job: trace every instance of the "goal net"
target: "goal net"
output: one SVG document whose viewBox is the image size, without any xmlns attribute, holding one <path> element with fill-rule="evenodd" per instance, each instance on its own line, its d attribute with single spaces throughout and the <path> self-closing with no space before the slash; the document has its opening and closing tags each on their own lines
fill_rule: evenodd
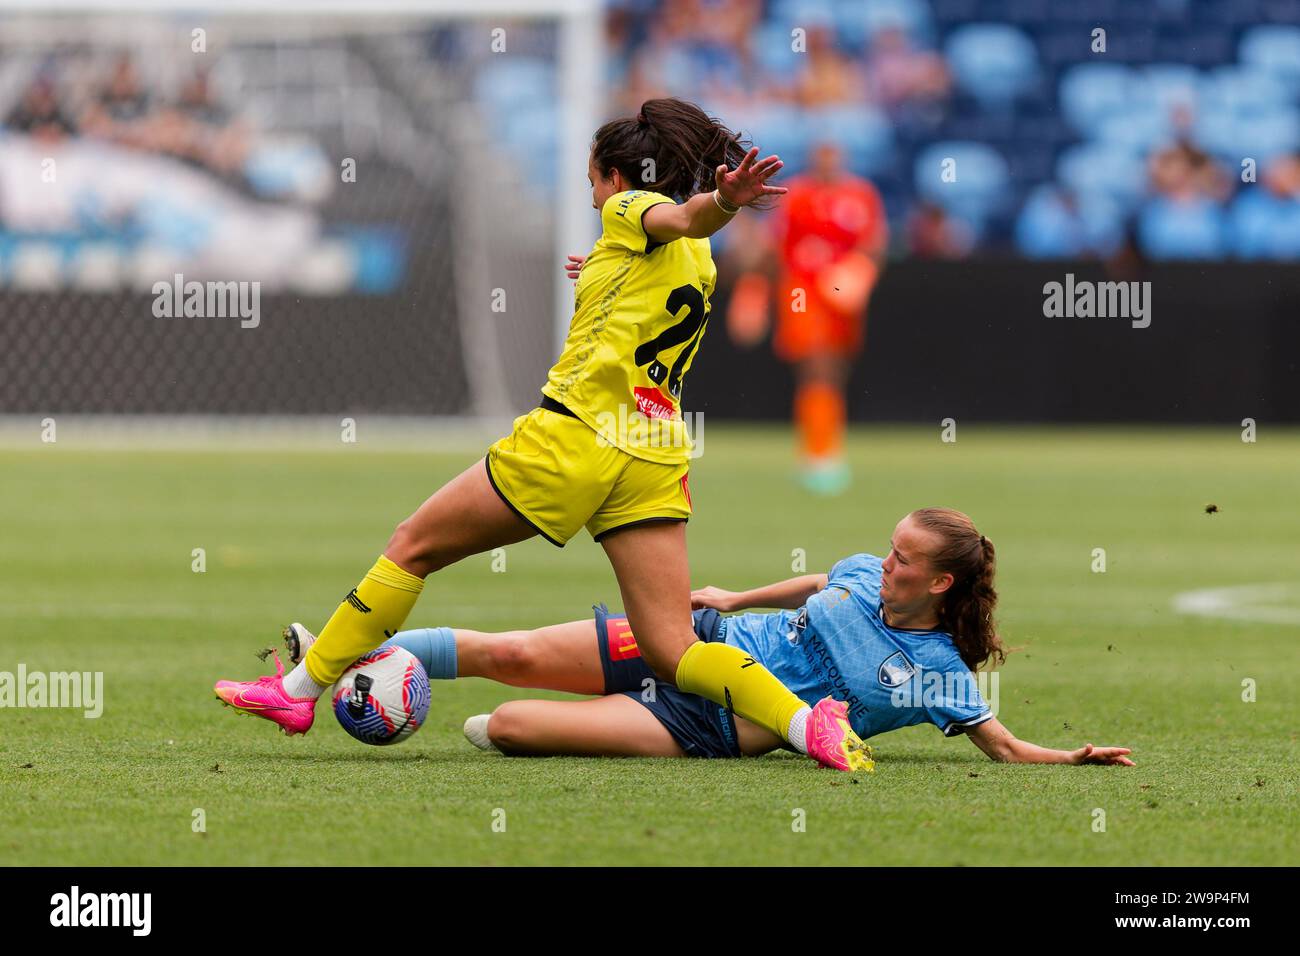
<svg viewBox="0 0 1300 956">
<path fill-rule="evenodd" d="M 116 13 L 109 3 L 4 0 L 0 16 L 0 414 L 430 415 L 501 418 L 532 406 L 572 309 L 572 284 L 561 271 L 565 251 L 583 250 L 594 238 L 584 173 L 589 138 L 598 121 L 599 4 L 573 0 L 264 4 L 234 0 L 200 13 L 179 4 L 137 2 Z"/>
</svg>

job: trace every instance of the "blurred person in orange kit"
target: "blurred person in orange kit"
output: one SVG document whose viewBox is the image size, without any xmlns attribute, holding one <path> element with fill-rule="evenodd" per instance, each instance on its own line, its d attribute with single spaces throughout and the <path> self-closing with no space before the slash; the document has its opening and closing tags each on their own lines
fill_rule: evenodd
<svg viewBox="0 0 1300 956">
<path fill-rule="evenodd" d="M 769 276 L 776 270 L 774 349 L 777 357 L 793 366 L 796 383 L 794 414 L 800 449 L 801 483 L 815 493 L 837 495 L 848 487 L 850 476 L 843 449 L 846 420 L 846 390 L 852 362 L 863 346 L 866 304 L 882 270 L 889 230 L 882 201 L 872 184 L 844 169 L 842 149 L 831 141 L 813 144 L 809 171 L 787 182 L 789 193 L 773 216 L 769 254 L 753 254 L 744 261 L 728 307 L 727 326 L 733 340 L 742 345 L 754 345 L 766 334 L 773 289 Z"/>
</svg>

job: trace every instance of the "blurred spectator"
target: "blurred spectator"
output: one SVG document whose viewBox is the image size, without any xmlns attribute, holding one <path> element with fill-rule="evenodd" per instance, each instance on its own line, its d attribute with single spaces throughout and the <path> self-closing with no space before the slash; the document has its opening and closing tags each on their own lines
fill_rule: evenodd
<svg viewBox="0 0 1300 956">
<path fill-rule="evenodd" d="M 1233 204 L 1231 214 L 1233 253 L 1245 259 L 1300 259 L 1300 155 L 1291 154 L 1275 159 L 1266 169 L 1264 177 L 1259 185 L 1245 188 Z"/>
<path fill-rule="evenodd" d="M 804 66 L 796 78 L 791 97 L 797 105 L 807 108 L 849 103 L 861 101 L 866 85 L 865 75 L 859 63 L 853 58 L 841 52 L 836 45 L 833 32 L 828 26 L 812 25 L 807 29 L 807 50 L 804 60 Z"/>
<path fill-rule="evenodd" d="M 130 54 L 122 54 L 115 63 L 107 84 L 81 118 L 80 127 L 87 135 L 142 149 L 155 150 L 161 147 L 152 107 L 152 99 L 142 85 Z"/>
<path fill-rule="evenodd" d="M 42 75 L 31 83 L 14 109 L 5 120 L 5 126 L 14 131 L 25 133 L 40 141 L 55 141 L 74 134 L 75 130 L 73 123 L 59 106 L 56 88 L 53 79 Z"/>
<path fill-rule="evenodd" d="M 229 174 L 241 169 L 248 156 L 250 145 L 249 131 L 244 123 L 235 119 L 227 108 L 219 102 L 213 92 L 208 69 L 201 68 L 196 70 L 183 86 L 175 104 L 162 110 L 157 121 L 158 146 L 161 150 L 224 174 Z"/>
<path fill-rule="evenodd" d="M 1095 195 L 1084 202 L 1071 190 L 1053 185 L 1046 185 L 1036 190 L 1024 207 L 1015 228 L 1017 246 L 1024 254 L 1037 258 L 1056 258 L 1107 257 L 1118 249 L 1123 239 L 1123 220 L 1115 204 L 1103 196 Z"/>
<path fill-rule="evenodd" d="M 969 227 L 948 215 L 941 205 L 927 201 L 921 201 L 914 208 L 907 222 L 907 248 L 910 254 L 927 259 L 947 259 L 962 258 L 970 253 L 974 244 L 974 235 Z"/>
<path fill-rule="evenodd" d="M 877 32 L 871 43 L 867 58 L 868 88 L 873 100 L 893 118 L 911 112 L 934 112 L 940 103 L 948 97 L 951 87 L 949 72 L 942 58 L 935 52 L 916 49 L 905 32 L 898 28 L 887 28 Z"/>
<path fill-rule="evenodd" d="M 1227 192 L 1227 178 L 1210 156 L 1183 137 L 1173 145 L 1153 153 L 1149 162 L 1150 187 L 1154 195 L 1144 206 L 1138 217 L 1138 235 L 1143 251 L 1155 259 L 1201 259 L 1218 257 L 1224 253 L 1224 218 L 1221 203 Z"/>
</svg>

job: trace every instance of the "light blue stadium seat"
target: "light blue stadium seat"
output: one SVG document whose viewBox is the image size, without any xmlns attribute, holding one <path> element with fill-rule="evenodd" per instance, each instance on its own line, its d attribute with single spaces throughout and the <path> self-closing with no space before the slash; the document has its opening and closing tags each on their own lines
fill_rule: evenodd
<svg viewBox="0 0 1300 956">
<path fill-rule="evenodd" d="M 1205 83 L 1203 111 L 1225 112 L 1239 115 L 1268 112 L 1292 102 L 1285 86 L 1274 74 L 1252 67 L 1228 65 L 1214 69 Z"/>
<path fill-rule="evenodd" d="M 1252 111 L 1240 114 L 1229 111 L 1204 111 L 1196 123 L 1196 139 L 1205 149 L 1214 154 L 1239 172 L 1241 159 L 1250 157 L 1260 165 L 1277 156 L 1300 148 L 1300 114 L 1294 106 L 1274 105 L 1270 110 L 1261 112 Z"/>
<path fill-rule="evenodd" d="M 1090 135 L 1109 117 L 1118 114 L 1134 101 L 1134 95 L 1139 86 L 1138 78 L 1132 70 L 1120 64 L 1101 62 L 1088 62 L 1071 67 L 1062 77 L 1059 88 L 1060 107 L 1065 118 L 1075 129 Z"/>
<path fill-rule="evenodd" d="M 797 74 L 805 61 L 805 55 L 793 51 L 789 25 L 775 20 L 769 20 L 758 27 L 753 38 L 753 50 L 759 65 L 765 73 L 776 79 L 789 79 Z"/>
<path fill-rule="evenodd" d="M 1201 99 L 1201 89 L 1204 78 L 1203 74 L 1194 67 L 1175 63 L 1156 63 L 1145 66 L 1140 73 L 1144 97 L 1167 113 L 1176 107 L 1184 106 L 1194 110 Z"/>
<path fill-rule="evenodd" d="M 1030 89 L 1040 76 L 1036 50 L 1030 38 L 1019 29 L 1005 24 L 977 23 L 961 26 L 951 33 L 945 46 L 945 53 L 958 85 L 985 104 L 995 106 L 1009 103 L 1019 94 Z"/>
<path fill-rule="evenodd" d="M 808 139 L 826 138 L 839 143 L 843 149 L 845 164 L 857 174 L 868 176 L 888 166 L 892 160 L 894 151 L 892 126 L 884 116 L 874 109 L 864 106 L 826 108 L 805 114 L 801 121 Z"/>
<path fill-rule="evenodd" d="M 1232 204 L 1229 217 L 1229 231 L 1232 254 L 1244 259 L 1300 259 L 1300 201 L 1286 201 L 1267 191 L 1263 186 L 1253 185 L 1245 188 Z"/>
<path fill-rule="evenodd" d="M 1219 258 L 1225 250 L 1225 226 L 1223 213 L 1216 203 L 1204 199 L 1175 203 L 1161 196 L 1148 202 L 1138 218 L 1138 237 L 1142 250 L 1153 259 L 1205 260 Z"/>
<path fill-rule="evenodd" d="M 557 94 L 554 64 L 540 58 L 520 56 L 489 57 L 474 83 L 476 100 L 493 111 L 508 109 L 514 105 L 524 103 L 553 102 Z"/>
<path fill-rule="evenodd" d="M 1115 112 L 1099 120 L 1092 133 L 1098 141 L 1133 152 L 1146 152 L 1160 144 L 1172 140 L 1175 135 L 1171 111 L 1161 108 L 1149 100 L 1135 98 L 1133 102 L 1117 107 Z"/>
<path fill-rule="evenodd" d="M 1085 255 L 1109 255 L 1118 247 L 1123 237 L 1123 215 L 1119 208 L 1108 196 L 1081 194 L 1075 212 L 1070 211 L 1060 190 L 1051 184 L 1039 186 L 1030 196 L 1017 219 L 1015 230 L 1016 245 L 1023 254 L 1033 258 L 1070 258 Z"/>
<path fill-rule="evenodd" d="M 1004 208 L 1008 198 L 1009 174 L 1006 161 L 996 150 L 984 143 L 961 141 L 946 141 L 933 144 L 918 155 L 914 170 L 916 187 L 919 194 L 945 208 L 948 212 L 960 216 L 979 230 L 986 219 Z M 943 173 L 946 159 L 954 160 L 955 180 L 944 181 Z"/>
<path fill-rule="evenodd" d="M 1101 142 L 1077 144 L 1063 152 L 1057 162 L 1057 179 L 1078 195 L 1103 195 L 1126 211 L 1132 208 L 1144 194 L 1146 178 L 1145 162 L 1141 155 L 1123 147 Z"/>
<path fill-rule="evenodd" d="M 733 128 L 741 128 L 749 132 L 754 142 L 760 149 L 760 158 L 773 154 L 778 155 L 785 164 L 781 175 L 789 176 L 802 171 L 807 161 L 808 140 L 810 135 L 802 110 L 784 104 L 773 104 L 762 107 L 754 112 L 748 123 L 743 124 L 736 122 Z"/>
<path fill-rule="evenodd" d="M 1279 78 L 1293 95 L 1300 91 L 1300 26 L 1279 24 L 1267 24 L 1251 27 L 1244 32 L 1239 47 L 1239 60 L 1244 65 L 1262 70 Z"/>
<path fill-rule="evenodd" d="M 543 187 L 554 187 L 559 152 L 558 133 L 558 120 L 554 106 L 549 104 L 525 108 L 516 108 L 499 118 L 502 141 L 533 184 Z M 570 171 L 570 175 L 578 175 L 581 171 Z"/>
</svg>

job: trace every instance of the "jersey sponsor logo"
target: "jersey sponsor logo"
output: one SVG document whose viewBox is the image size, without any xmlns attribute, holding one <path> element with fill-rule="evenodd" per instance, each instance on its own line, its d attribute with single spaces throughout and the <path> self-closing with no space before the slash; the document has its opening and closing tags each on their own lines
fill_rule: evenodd
<svg viewBox="0 0 1300 956">
<path fill-rule="evenodd" d="M 881 664 L 878 671 L 878 679 L 880 684 L 888 688 L 898 687 L 910 680 L 916 673 L 916 668 L 906 657 L 902 651 L 898 651 L 886 658 Z"/>
<path fill-rule="evenodd" d="M 806 607 L 800 608 L 795 618 L 790 622 L 790 626 L 786 636 L 788 643 L 793 646 L 798 644 L 807 626 L 808 612 Z"/>
<path fill-rule="evenodd" d="M 628 621 L 624 619 L 607 619 L 607 639 L 610 661 L 616 661 L 637 658 L 641 655 Z"/>
<path fill-rule="evenodd" d="M 649 419 L 672 419 L 674 414 L 673 403 L 656 388 L 635 387 L 636 403 L 638 411 Z"/>
</svg>

